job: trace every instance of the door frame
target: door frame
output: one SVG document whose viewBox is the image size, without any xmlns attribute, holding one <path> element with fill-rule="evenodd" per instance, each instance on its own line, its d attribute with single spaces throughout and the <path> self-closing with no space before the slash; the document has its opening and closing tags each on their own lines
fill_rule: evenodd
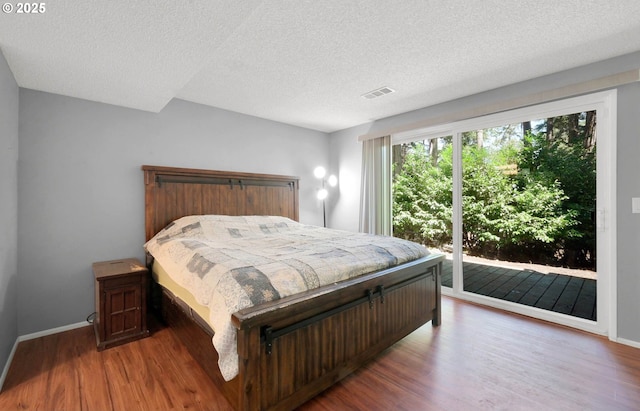
<svg viewBox="0 0 640 411">
<path fill-rule="evenodd" d="M 617 267 L 615 251 L 616 247 L 616 175 L 615 171 L 617 140 L 617 90 L 614 89 L 507 111 L 436 126 L 396 134 L 391 137 L 394 144 L 445 136 L 453 136 L 453 228 L 453 288 L 443 287 L 443 294 L 485 305 L 545 320 L 575 328 L 607 336 L 611 340 L 617 340 Z M 596 122 L 597 147 L 596 156 L 597 180 L 596 187 L 597 241 L 597 322 L 471 293 L 463 290 L 462 265 L 462 158 L 461 135 L 464 131 L 490 128 L 540 118 L 546 118 L 586 111 L 596 110 Z"/>
</svg>

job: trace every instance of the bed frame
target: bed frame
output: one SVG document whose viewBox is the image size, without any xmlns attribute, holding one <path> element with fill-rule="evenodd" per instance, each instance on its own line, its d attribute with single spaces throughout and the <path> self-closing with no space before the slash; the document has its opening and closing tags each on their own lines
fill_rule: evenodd
<svg viewBox="0 0 640 411">
<path fill-rule="evenodd" d="M 242 310 L 234 314 L 232 320 L 238 332 L 239 375 L 230 381 L 224 381 L 217 366 L 217 354 L 211 343 L 212 331 L 183 303 L 166 290 L 161 290 L 161 310 L 164 321 L 171 327 L 236 410 L 293 409 L 329 387 L 396 342 L 429 321 L 435 326 L 440 325 L 440 283 L 442 256 L 430 255 L 415 261 Z M 279 215 L 298 221 L 298 177 L 149 166 L 143 166 L 145 186 L 145 216 L 147 241 L 174 219 L 190 214 Z"/>
</svg>

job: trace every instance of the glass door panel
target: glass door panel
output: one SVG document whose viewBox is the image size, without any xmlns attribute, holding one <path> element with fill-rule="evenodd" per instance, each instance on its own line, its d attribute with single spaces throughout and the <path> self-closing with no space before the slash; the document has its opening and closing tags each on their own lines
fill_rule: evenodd
<svg viewBox="0 0 640 411">
<path fill-rule="evenodd" d="M 462 258 L 462 287 L 464 291 L 595 321 L 597 316 L 596 301 L 596 110 L 527 121 L 488 128 L 465 131 L 460 134 L 462 231 L 461 236 Z"/>
</svg>

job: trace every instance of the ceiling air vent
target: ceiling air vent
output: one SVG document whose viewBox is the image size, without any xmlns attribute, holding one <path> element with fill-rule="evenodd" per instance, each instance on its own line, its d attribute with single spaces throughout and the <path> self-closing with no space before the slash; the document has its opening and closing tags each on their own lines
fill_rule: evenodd
<svg viewBox="0 0 640 411">
<path fill-rule="evenodd" d="M 381 87 L 383 88 L 376 89 L 366 93 L 361 96 L 367 99 L 373 99 L 388 94 L 395 92 L 396 91 L 388 87 Z"/>
</svg>

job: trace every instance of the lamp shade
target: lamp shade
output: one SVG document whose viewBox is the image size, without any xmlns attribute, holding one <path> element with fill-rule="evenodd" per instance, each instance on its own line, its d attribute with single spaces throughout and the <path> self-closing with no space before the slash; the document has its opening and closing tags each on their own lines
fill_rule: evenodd
<svg viewBox="0 0 640 411">
<path fill-rule="evenodd" d="M 317 193 L 317 197 L 319 200 L 323 200 L 327 198 L 328 194 L 328 193 L 327 189 L 323 188 L 321 189 L 319 189 Z"/>
</svg>

